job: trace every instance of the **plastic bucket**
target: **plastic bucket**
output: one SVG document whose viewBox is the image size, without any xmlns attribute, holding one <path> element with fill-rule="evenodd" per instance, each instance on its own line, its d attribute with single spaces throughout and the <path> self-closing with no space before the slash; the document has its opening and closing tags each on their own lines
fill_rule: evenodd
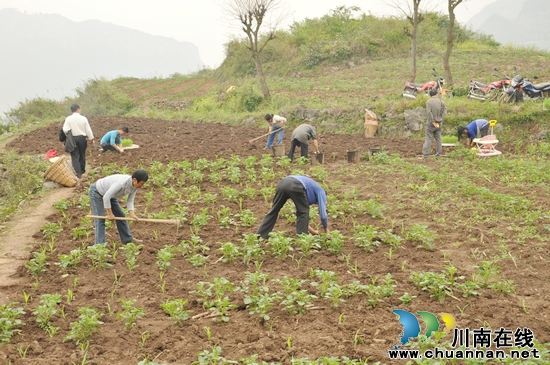
<svg viewBox="0 0 550 365">
<path fill-rule="evenodd" d="M 352 163 L 356 163 L 359 162 L 359 151 L 353 150 L 347 152 L 347 156 L 348 162 Z"/>
<path fill-rule="evenodd" d="M 272 152 L 275 157 L 285 156 L 286 155 L 285 150 L 285 146 L 283 145 L 274 145 L 272 148 Z"/>
</svg>

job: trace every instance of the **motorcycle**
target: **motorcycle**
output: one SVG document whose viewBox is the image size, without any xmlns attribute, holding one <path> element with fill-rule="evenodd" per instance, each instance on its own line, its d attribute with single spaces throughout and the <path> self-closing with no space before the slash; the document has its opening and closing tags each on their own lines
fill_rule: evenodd
<svg viewBox="0 0 550 365">
<path fill-rule="evenodd" d="M 520 102 L 524 100 L 524 95 L 531 100 L 541 100 L 545 98 L 550 98 L 550 82 L 534 84 L 528 79 L 525 78 L 518 74 L 512 79 L 511 86 L 499 99 L 499 103 L 504 102 L 510 103 L 513 102 Z M 533 79 L 537 79 L 536 75 Z"/>
<path fill-rule="evenodd" d="M 534 84 L 528 79 L 524 79 L 522 87 L 524 93 L 531 99 L 542 99 L 550 97 L 550 82 Z M 537 79 L 536 75 L 533 79 Z"/>
<path fill-rule="evenodd" d="M 500 94 L 509 88 L 511 83 L 509 76 L 504 76 L 500 77 L 497 73 L 492 75 L 500 79 L 487 84 L 483 84 L 479 82 L 474 80 L 470 80 L 470 85 L 468 97 L 473 99 L 486 101 L 490 101 L 497 100 Z M 498 72 L 498 69 L 493 69 Z"/>
<path fill-rule="evenodd" d="M 415 99 L 419 93 L 423 92 L 428 93 L 430 89 L 436 88 L 442 95 L 451 97 L 452 95 L 450 91 L 451 90 L 443 89 L 444 81 L 444 77 L 438 77 L 433 68 L 434 73 L 432 74 L 436 79 L 436 81 L 430 81 L 423 84 L 417 83 L 406 82 L 402 95 L 404 97 L 411 98 Z"/>
<path fill-rule="evenodd" d="M 524 78 L 517 73 L 512 80 L 509 88 L 505 90 L 499 98 L 497 103 L 506 103 L 519 102 L 523 101 L 523 84 Z"/>
</svg>

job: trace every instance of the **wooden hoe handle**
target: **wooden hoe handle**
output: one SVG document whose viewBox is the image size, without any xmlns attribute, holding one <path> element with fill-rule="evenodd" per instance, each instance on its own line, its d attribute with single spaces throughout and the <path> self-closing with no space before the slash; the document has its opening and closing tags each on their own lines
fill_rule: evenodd
<svg viewBox="0 0 550 365">
<path fill-rule="evenodd" d="M 285 129 L 285 127 L 281 127 L 283 128 L 280 128 L 276 130 L 270 132 L 266 134 L 260 136 L 256 138 L 252 139 L 248 141 L 250 143 L 257 140 L 269 135 L 280 131 L 284 129 Z"/>
<path fill-rule="evenodd" d="M 130 217 L 115 217 L 115 220 L 143 222 L 161 223 L 174 224 L 179 225 L 179 220 L 175 219 L 151 219 L 141 218 L 138 220 L 135 219 Z M 101 219 L 109 219 L 107 218 L 109 217 L 105 216 L 87 215 L 88 218 Z"/>
</svg>

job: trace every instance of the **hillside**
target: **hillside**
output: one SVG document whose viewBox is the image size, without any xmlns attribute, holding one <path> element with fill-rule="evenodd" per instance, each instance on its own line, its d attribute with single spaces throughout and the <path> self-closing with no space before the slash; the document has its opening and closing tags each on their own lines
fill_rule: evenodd
<svg viewBox="0 0 550 365">
<path fill-rule="evenodd" d="M 8 106 L 13 107 L 23 98 L 35 95 L 58 99 L 74 94 L 74 90 L 85 80 L 93 78 L 114 78 L 122 75 L 142 78 L 157 77 L 167 77 L 175 73 L 185 74 L 196 71 L 205 65 L 199 58 L 197 46 L 187 42 L 180 42 L 170 38 L 150 35 L 143 32 L 94 20 L 75 22 L 58 15 L 46 14 L 25 14 L 12 9 L 2 9 L 0 13 L 0 47 L 4 55 L 0 72 L 1 85 L 11 85 L 0 90 L 0 111 L 6 111 Z"/>
<path fill-rule="evenodd" d="M 61 103 L 42 101 L 25 105 L 11 113 L 14 120 L 22 122 L 64 117 L 72 101 L 82 104 L 86 115 L 120 115 L 194 121 L 212 121 L 265 127 L 262 116 L 268 113 L 278 113 L 287 117 L 291 126 L 307 121 L 318 123 L 323 130 L 341 133 L 361 133 L 364 109 L 369 108 L 377 113 L 381 122 L 380 134 L 388 137 L 408 135 L 418 130 L 405 125 L 404 111 L 424 106 L 426 98 L 406 99 L 401 96 L 405 80 L 410 78 L 410 39 L 403 31 L 407 20 L 396 18 L 379 18 L 361 13 L 356 14 L 354 9 L 342 7 L 319 19 L 310 19 L 294 24 L 289 32 L 279 32 L 276 39 L 269 43 L 262 54 L 262 61 L 272 98 L 266 101 L 260 90 L 250 56 L 242 40 L 233 40 L 226 45 L 226 59 L 218 69 L 201 71 L 188 75 L 177 74 L 167 78 L 146 78 L 122 77 L 112 80 L 91 80 L 85 83 L 78 97 Z M 502 45 L 485 35 L 473 32 L 461 25 L 456 28 L 457 38 L 450 63 L 454 84 L 444 86 L 451 89 L 455 97 L 446 101 L 449 111 L 444 125 L 445 133 L 454 134 L 455 127 L 481 117 L 500 120 L 506 134 L 514 130 L 512 138 L 530 138 L 549 122 L 547 113 L 536 103 L 524 103 L 516 105 L 501 105 L 466 99 L 470 80 L 488 83 L 504 75 L 511 77 L 518 73 L 528 77 L 537 75 L 540 81 L 550 80 L 550 53 Z M 446 22 L 444 15 L 431 13 L 426 15 L 419 32 L 416 81 L 423 83 L 434 79 L 432 68 L 442 77 Z M 534 124 L 528 128 L 514 128 L 527 123 Z"/>
<path fill-rule="evenodd" d="M 475 29 L 488 34 L 492 34 L 498 42 L 506 43 L 511 42 L 518 45 L 531 46 L 545 50 L 550 50 L 550 28 L 544 25 L 550 17 L 550 2 L 543 0 L 499 0 L 486 6 L 482 11 L 472 18 L 469 22 Z"/>
</svg>

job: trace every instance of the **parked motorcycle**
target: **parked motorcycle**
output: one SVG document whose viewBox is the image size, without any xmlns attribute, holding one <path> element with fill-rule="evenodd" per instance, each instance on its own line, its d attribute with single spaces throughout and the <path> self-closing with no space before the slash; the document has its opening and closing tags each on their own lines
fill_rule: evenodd
<svg viewBox="0 0 550 365">
<path fill-rule="evenodd" d="M 492 75 L 500 79 L 487 84 L 484 84 L 474 80 L 470 80 L 470 85 L 468 97 L 473 99 L 486 101 L 490 101 L 497 100 L 501 94 L 510 87 L 511 82 L 509 76 L 500 76 L 496 74 Z M 493 69 L 498 72 L 498 69 Z"/>
<path fill-rule="evenodd" d="M 423 84 L 417 83 L 406 82 L 402 95 L 404 97 L 412 98 L 416 98 L 418 94 L 423 92 L 428 93 L 430 89 L 435 88 L 444 96 L 452 96 L 450 90 L 443 89 L 444 81 L 444 77 L 438 77 L 434 69 L 431 69 L 435 72 L 432 74 L 436 79 L 436 81 L 430 81 Z"/>
<path fill-rule="evenodd" d="M 546 98 L 550 98 L 550 82 L 534 84 L 530 80 L 525 78 L 518 74 L 513 79 L 511 83 L 511 88 L 507 90 L 505 94 L 504 94 L 499 98 L 499 102 L 518 102 L 524 100 L 523 95 L 532 100 L 540 100 Z M 538 78 L 535 75 L 534 79 Z"/>
<path fill-rule="evenodd" d="M 504 91 L 497 101 L 500 103 L 506 103 L 519 102 L 523 101 L 523 84 L 524 78 L 517 73 L 512 80 L 509 88 Z"/>
<path fill-rule="evenodd" d="M 542 99 L 550 97 L 550 82 L 534 84 L 528 79 L 524 79 L 522 87 L 524 93 L 531 99 Z M 538 78 L 535 75 L 534 79 Z"/>
</svg>

